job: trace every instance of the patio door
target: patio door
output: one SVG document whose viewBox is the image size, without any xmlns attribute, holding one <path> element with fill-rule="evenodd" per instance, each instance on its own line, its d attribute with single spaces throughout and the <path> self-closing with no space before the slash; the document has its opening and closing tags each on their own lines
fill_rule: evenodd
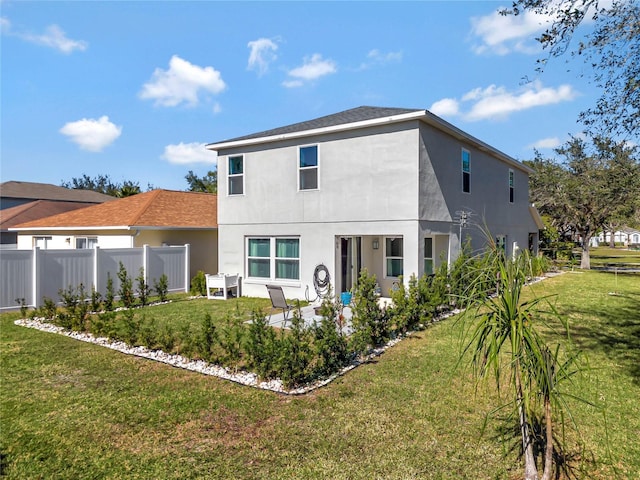
<svg viewBox="0 0 640 480">
<path fill-rule="evenodd" d="M 341 274 L 340 279 L 341 281 L 340 286 L 341 292 L 351 291 L 356 285 L 362 265 L 362 237 L 340 237 Z"/>
</svg>

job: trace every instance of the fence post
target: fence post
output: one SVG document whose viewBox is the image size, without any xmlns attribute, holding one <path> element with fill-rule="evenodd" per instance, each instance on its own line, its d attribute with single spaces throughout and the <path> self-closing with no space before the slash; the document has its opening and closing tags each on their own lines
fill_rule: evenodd
<svg viewBox="0 0 640 480">
<path fill-rule="evenodd" d="M 150 247 L 148 244 L 144 244 L 143 247 L 143 263 L 142 261 L 143 269 L 143 275 L 144 281 L 147 285 L 149 282 L 149 277 L 150 255 Z"/>
<path fill-rule="evenodd" d="M 37 246 L 33 246 L 32 271 L 32 284 L 33 306 L 35 308 L 40 308 L 40 274 L 39 276 L 40 270 L 39 262 L 40 252 L 40 248 Z"/>
<path fill-rule="evenodd" d="M 185 293 L 188 293 L 190 289 L 190 244 L 185 244 L 185 285 Z"/>
<path fill-rule="evenodd" d="M 99 293 L 99 286 L 98 282 L 99 276 L 99 246 L 94 244 L 93 265 L 93 288 Z"/>
</svg>

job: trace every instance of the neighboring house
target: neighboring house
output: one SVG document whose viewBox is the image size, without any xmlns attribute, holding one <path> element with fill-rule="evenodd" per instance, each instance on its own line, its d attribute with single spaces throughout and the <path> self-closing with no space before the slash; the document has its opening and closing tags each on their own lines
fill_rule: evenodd
<svg viewBox="0 0 640 480">
<path fill-rule="evenodd" d="M 315 298 L 313 280 L 317 265 L 325 265 L 331 276 L 331 283 L 337 292 L 351 290 L 362 267 L 376 275 L 384 296 L 401 275 L 406 283 L 411 275 L 431 274 L 442 262 L 452 262 L 461 250 L 461 238 L 470 238 L 474 249 L 486 244 L 478 225 L 486 225 L 496 241 L 510 256 L 520 249 L 538 248 L 539 216 L 528 200 L 528 167 L 425 110 L 369 107 L 360 107 L 313 120 L 211 144 L 206 147 L 218 152 L 218 176 L 219 270 L 228 274 L 239 273 L 243 276 L 243 291 L 245 295 L 267 296 L 266 284 L 282 285 L 288 298 Z"/>
<path fill-rule="evenodd" d="M 163 190 L 154 190 L 121 199 L 20 224 L 10 229 L 18 233 L 18 249 L 30 249 L 36 246 L 47 249 L 99 248 L 127 248 L 134 247 L 190 244 L 190 272 L 202 270 L 208 273 L 217 273 L 217 196 L 212 194 Z"/>
<path fill-rule="evenodd" d="M 0 209 L 5 209 L 38 200 L 46 200 L 62 202 L 72 202 L 90 205 L 102 203 L 106 201 L 114 200 L 114 197 L 100 193 L 88 190 L 70 189 L 50 184 L 16 181 L 8 181 L 0 184 Z"/>
<path fill-rule="evenodd" d="M 621 244 L 627 247 L 636 246 L 640 246 L 640 230 L 627 227 L 625 227 L 613 233 L 614 242 L 619 245 Z M 610 244 L 611 232 L 601 232 L 597 237 L 593 237 L 591 241 L 591 246 L 606 246 Z"/>
<path fill-rule="evenodd" d="M 10 181 L 0 184 L 0 243 L 3 248 L 17 248 L 17 233 L 8 231 L 9 228 L 21 223 L 109 201 L 116 198 L 101 193 L 85 190 L 75 190 L 48 184 L 28 182 Z"/>
</svg>

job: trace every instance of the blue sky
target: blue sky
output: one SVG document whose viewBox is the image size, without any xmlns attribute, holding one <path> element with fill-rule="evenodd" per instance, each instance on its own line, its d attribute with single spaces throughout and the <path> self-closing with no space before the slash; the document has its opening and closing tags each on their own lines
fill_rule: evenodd
<svg viewBox="0 0 640 480">
<path fill-rule="evenodd" d="M 535 73 L 535 60 L 542 54 L 534 39 L 547 19 L 528 15 L 516 18 L 499 16 L 496 11 L 511 2 L 468 1 L 414 2 L 115 2 L 29 2 L 1 0 L 1 179 L 57 183 L 84 175 L 109 174 L 114 181 L 130 180 L 158 188 L 185 189 L 188 170 L 202 176 L 216 165 L 216 155 L 203 149 L 205 144 L 310 119 L 363 105 L 428 109 L 467 132 L 520 160 L 532 158 L 534 147 L 546 153 L 580 131 L 577 114 L 594 103 L 598 92 L 580 75 L 582 66 L 565 64 L 566 59 L 554 60 L 542 75 Z"/>
</svg>

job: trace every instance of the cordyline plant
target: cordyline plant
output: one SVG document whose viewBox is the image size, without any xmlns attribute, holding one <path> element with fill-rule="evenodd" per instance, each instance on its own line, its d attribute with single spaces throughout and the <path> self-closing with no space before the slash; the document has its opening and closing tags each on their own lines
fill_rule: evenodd
<svg viewBox="0 0 640 480">
<path fill-rule="evenodd" d="M 505 389 L 511 398 L 492 412 L 508 408 L 518 425 L 524 464 L 524 479 L 529 480 L 551 480 L 554 468 L 554 421 L 558 422 L 564 432 L 566 414 L 575 428 L 566 400 L 576 397 L 560 388 L 581 369 L 577 353 L 572 352 L 567 324 L 545 297 L 526 300 L 522 296 L 523 288 L 531 277 L 528 251 L 511 260 L 506 259 L 502 250 L 492 245 L 483 262 L 485 275 L 480 271 L 469 287 L 467 293 L 470 300 L 465 316 L 473 321 L 470 340 L 466 341 L 460 362 L 470 354 L 474 374 L 478 380 L 493 376 L 500 396 Z M 544 318 L 549 312 L 563 324 L 564 348 L 550 346 L 536 329 L 536 323 L 549 327 Z M 543 453 L 542 476 L 539 476 L 534 447 L 537 440 L 534 427 L 539 425 L 545 434 L 541 440 Z M 493 293 L 487 296 L 487 286 L 493 284 Z M 548 306 L 548 311 L 543 311 L 541 302 Z M 562 451 L 562 440 L 555 451 Z"/>
</svg>

